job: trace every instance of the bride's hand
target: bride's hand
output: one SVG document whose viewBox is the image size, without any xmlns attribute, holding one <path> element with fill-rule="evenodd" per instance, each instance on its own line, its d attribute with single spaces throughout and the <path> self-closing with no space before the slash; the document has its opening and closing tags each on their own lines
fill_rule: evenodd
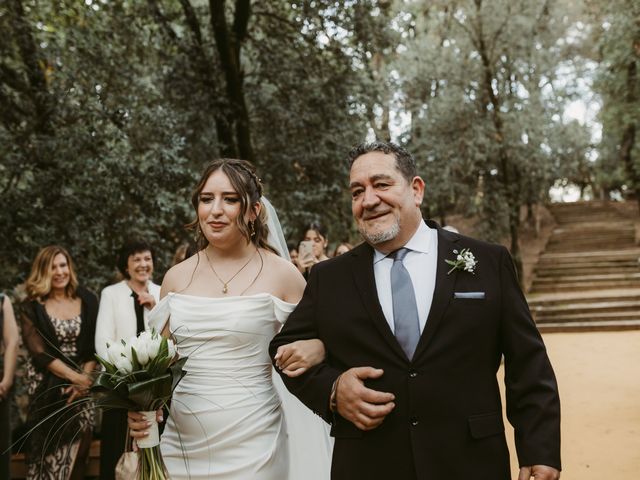
<svg viewBox="0 0 640 480">
<path fill-rule="evenodd" d="M 128 411 L 128 424 L 130 431 L 130 436 L 134 439 L 139 439 L 147 437 L 149 434 L 149 428 L 151 427 L 151 423 L 146 419 L 142 413 L 133 411 Z M 156 419 L 159 424 L 163 421 L 163 413 L 161 408 L 156 411 Z M 134 451 L 137 451 L 137 446 L 134 441 Z"/>
<path fill-rule="evenodd" d="M 288 377 L 296 377 L 303 374 L 310 368 L 324 361 L 326 352 L 323 342 L 317 339 L 301 340 L 285 345 L 279 347 L 275 356 L 276 366 L 284 372 Z"/>
</svg>

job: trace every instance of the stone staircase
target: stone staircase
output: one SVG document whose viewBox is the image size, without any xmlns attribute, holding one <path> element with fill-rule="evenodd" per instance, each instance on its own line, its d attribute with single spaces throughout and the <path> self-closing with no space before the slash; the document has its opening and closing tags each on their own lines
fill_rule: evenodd
<svg viewBox="0 0 640 480">
<path fill-rule="evenodd" d="M 540 331 L 544 332 L 640 329 L 640 246 L 637 242 L 634 222 L 623 216 L 611 205 L 605 202 L 578 202 L 552 205 L 550 209 L 557 223 L 537 264 L 528 297 L 530 307 Z"/>
</svg>

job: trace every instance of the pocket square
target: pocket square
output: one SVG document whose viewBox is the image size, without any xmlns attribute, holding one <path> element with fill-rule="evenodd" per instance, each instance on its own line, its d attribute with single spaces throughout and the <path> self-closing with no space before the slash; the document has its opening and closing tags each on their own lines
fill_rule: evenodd
<svg viewBox="0 0 640 480">
<path fill-rule="evenodd" d="M 485 292 L 454 292 L 454 298 L 459 299 L 484 299 L 485 297 Z"/>
</svg>

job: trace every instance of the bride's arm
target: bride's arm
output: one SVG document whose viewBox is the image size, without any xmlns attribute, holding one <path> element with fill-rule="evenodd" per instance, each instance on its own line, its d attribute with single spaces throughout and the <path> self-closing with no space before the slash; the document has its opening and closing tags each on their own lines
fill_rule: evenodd
<svg viewBox="0 0 640 480">
<path fill-rule="evenodd" d="M 309 340 L 300 340 L 279 347 L 274 358 L 277 368 L 281 369 L 283 373 L 290 377 L 296 377 L 303 374 L 310 368 L 321 363 L 325 359 L 326 353 L 325 347 L 322 341 L 318 339 L 311 339 Z"/>
<path fill-rule="evenodd" d="M 132 438 L 137 439 L 146 438 L 149 434 L 149 429 L 151 425 L 142 414 L 142 413 L 134 411 L 128 411 L 128 425 L 130 430 L 129 433 Z M 176 279 L 175 269 L 170 269 L 165 275 L 161 286 L 160 299 L 161 300 L 170 292 L 176 291 L 175 285 Z M 169 321 L 167 320 L 162 329 L 161 335 L 170 339 L 171 335 L 169 325 Z M 163 419 L 163 413 L 162 409 L 158 409 L 156 412 L 157 423 L 162 423 Z M 138 449 L 137 448 L 134 441 L 134 450 Z"/>
<path fill-rule="evenodd" d="M 326 352 L 323 342 L 318 339 L 307 339 L 305 340 L 299 340 L 279 347 L 274 358 L 277 367 L 285 374 L 290 377 L 296 377 L 303 374 L 310 368 L 321 363 L 325 360 Z M 283 268 L 281 284 L 285 288 L 282 296 L 284 300 L 290 303 L 298 303 L 302 297 L 306 283 L 298 271 L 288 266 Z"/>
</svg>

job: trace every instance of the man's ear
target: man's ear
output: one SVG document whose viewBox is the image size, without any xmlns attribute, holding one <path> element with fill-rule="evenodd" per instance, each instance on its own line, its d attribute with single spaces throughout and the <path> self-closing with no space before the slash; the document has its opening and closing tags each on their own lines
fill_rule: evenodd
<svg viewBox="0 0 640 480">
<path fill-rule="evenodd" d="M 425 184 L 424 180 L 420 176 L 415 176 L 411 183 L 411 187 L 413 191 L 414 195 L 415 202 L 418 207 L 422 204 L 423 198 L 424 198 Z"/>
</svg>

